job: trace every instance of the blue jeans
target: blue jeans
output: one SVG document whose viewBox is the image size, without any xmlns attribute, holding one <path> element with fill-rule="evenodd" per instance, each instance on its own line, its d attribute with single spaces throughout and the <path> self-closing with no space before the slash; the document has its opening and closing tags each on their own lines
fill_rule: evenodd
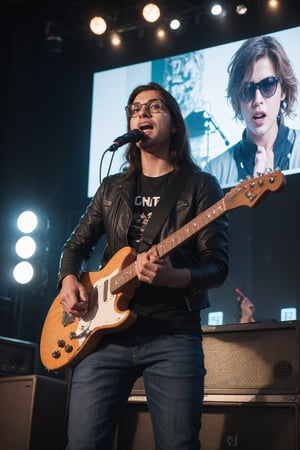
<svg viewBox="0 0 300 450">
<path fill-rule="evenodd" d="M 73 372 L 70 398 L 68 424 L 68 441 L 67 450 L 112 450 L 115 430 L 132 388 L 137 377 L 143 374 L 145 390 L 154 433 L 156 450 L 200 450 L 199 433 L 201 422 L 204 377 L 205 371 L 201 337 L 186 335 L 166 335 L 157 337 L 135 336 L 124 333 L 106 335 L 97 350 L 86 357 L 76 366 Z"/>
</svg>

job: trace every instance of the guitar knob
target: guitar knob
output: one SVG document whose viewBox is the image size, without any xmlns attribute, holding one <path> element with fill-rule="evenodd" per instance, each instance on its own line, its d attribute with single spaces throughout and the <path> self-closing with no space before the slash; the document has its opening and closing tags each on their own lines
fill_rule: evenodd
<svg viewBox="0 0 300 450">
<path fill-rule="evenodd" d="M 58 359 L 61 355 L 60 351 L 58 350 L 56 350 L 52 352 L 52 356 L 54 359 Z"/>
<path fill-rule="evenodd" d="M 66 353 L 71 353 L 73 350 L 73 346 L 71 345 L 66 345 L 65 348 Z"/>
<path fill-rule="evenodd" d="M 76 333 L 74 332 L 70 332 L 70 336 L 69 334 L 70 338 L 71 339 L 75 339 L 76 337 Z"/>
<path fill-rule="evenodd" d="M 64 340 L 63 339 L 59 339 L 57 342 L 58 347 L 62 348 L 66 346 L 64 345 L 66 345 Z"/>
</svg>

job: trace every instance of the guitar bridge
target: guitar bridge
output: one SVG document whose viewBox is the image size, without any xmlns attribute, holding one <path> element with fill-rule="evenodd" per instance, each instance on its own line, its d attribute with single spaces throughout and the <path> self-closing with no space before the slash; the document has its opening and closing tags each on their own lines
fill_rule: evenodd
<svg viewBox="0 0 300 450">
<path fill-rule="evenodd" d="M 88 337 L 91 332 L 91 330 L 87 328 L 85 329 L 84 329 L 78 334 L 74 333 L 76 332 L 71 332 L 70 334 L 70 338 L 71 340 L 76 339 L 80 339 L 78 340 Z"/>
</svg>

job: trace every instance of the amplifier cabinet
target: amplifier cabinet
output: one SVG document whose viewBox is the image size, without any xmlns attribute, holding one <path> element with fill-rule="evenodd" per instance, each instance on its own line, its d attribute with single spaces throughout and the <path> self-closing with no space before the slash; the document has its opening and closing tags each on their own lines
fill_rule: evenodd
<svg viewBox="0 0 300 450">
<path fill-rule="evenodd" d="M 240 450 L 298 450 L 300 443 L 299 437 L 300 421 L 299 417 L 300 405 L 300 396 L 276 395 L 265 396 L 259 395 L 255 396 L 247 395 L 206 395 L 204 399 L 204 410 L 202 427 L 200 437 L 203 444 L 203 450 L 232 450 L 232 448 Z"/>
<path fill-rule="evenodd" d="M 27 375 L 35 373 L 37 364 L 37 345 L 33 342 L 10 338 L 0 336 L 0 376 L 21 375 Z"/>
<path fill-rule="evenodd" d="M 276 395 L 272 396 L 232 395 L 206 395 L 204 399 L 202 422 L 202 427 L 200 432 L 201 450 L 257 450 L 299 450 L 299 407 L 300 401 L 299 396 L 286 396 Z M 131 396 L 117 430 L 114 450 L 155 450 L 153 433 L 150 416 L 145 396 Z"/>
<path fill-rule="evenodd" d="M 263 395 L 284 394 L 295 394 L 300 393 L 300 321 L 291 321 L 289 322 L 240 324 L 203 327 L 203 343 L 207 373 L 205 377 L 205 394 L 259 394 Z M 136 382 L 132 391 L 132 395 L 145 395 L 143 380 L 141 376 Z"/>
<path fill-rule="evenodd" d="M 4 377 L 0 379 L 0 397 L 1 401 L 0 420 L 0 448 L 4 450 L 64 450 L 65 430 L 66 403 L 67 393 L 66 382 L 41 376 L 31 375 L 33 376 Z"/>
<path fill-rule="evenodd" d="M 254 323 L 203 327 L 203 342 L 207 374 L 205 378 L 205 394 L 211 394 L 295 394 L 300 392 L 300 372 L 299 368 L 300 352 L 300 321 L 291 321 L 289 322 L 263 323 Z"/>
</svg>

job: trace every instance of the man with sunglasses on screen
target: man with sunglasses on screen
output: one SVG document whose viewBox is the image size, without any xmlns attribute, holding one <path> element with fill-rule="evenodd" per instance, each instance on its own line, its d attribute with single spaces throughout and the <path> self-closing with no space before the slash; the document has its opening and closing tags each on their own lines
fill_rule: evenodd
<svg viewBox="0 0 300 450">
<path fill-rule="evenodd" d="M 289 59 L 282 46 L 273 36 L 261 36 L 247 39 L 233 56 L 228 68 L 229 77 L 227 89 L 227 97 L 234 111 L 236 119 L 244 123 L 246 127 L 240 141 L 207 163 L 205 170 L 215 175 L 223 186 L 235 184 L 249 175 L 254 176 L 265 173 L 269 169 L 273 170 L 277 168 L 284 170 L 300 168 L 300 132 L 289 128 L 284 125 L 284 116 L 292 118 L 294 114 L 294 107 L 297 101 L 298 87 L 298 82 Z"/>
</svg>

